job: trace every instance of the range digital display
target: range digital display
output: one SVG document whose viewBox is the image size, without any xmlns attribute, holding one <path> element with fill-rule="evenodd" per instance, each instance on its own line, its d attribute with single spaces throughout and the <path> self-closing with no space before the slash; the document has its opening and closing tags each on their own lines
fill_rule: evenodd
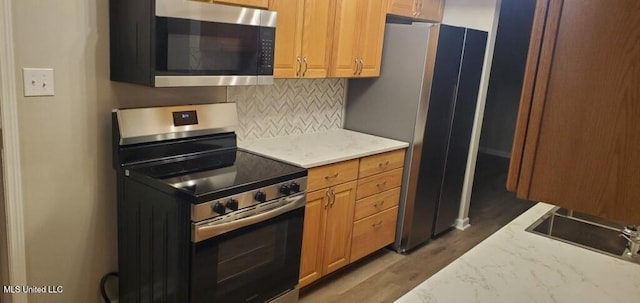
<svg viewBox="0 0 640 303">
<path fill-rule="evenodd" d="M 197 114 L 195 110 L 190 110 L 192 111 L 188 111 L 172 112 L 173 116 L 174 126 L 194 125 L 198 124 Z"/>
</svg>

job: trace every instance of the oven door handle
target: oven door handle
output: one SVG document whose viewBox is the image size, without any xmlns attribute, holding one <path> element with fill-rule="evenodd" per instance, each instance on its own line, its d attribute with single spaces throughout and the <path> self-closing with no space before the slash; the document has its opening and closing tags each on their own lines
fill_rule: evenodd
<svg viewBox="0 0 640 303">
<path fill-rule="evenodd" d="M 225 223 L 213 225 L 195 225 L 192 234 L 192 241 L 196 243 L 219 235 L 270 219 L 285 213 L 305 206 L 306 200 L 306 196 L 305 193 L 285 198 L 287 200 L 287 204 L 266 212 L 265 212 L 241 219 Z"/>
</svg>

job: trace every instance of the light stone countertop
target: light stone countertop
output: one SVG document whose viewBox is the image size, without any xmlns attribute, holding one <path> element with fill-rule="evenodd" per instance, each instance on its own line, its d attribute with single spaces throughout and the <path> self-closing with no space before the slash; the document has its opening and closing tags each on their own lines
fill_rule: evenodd
<svg viewBox="0 0 640 303">
<path fill-rule="evenodd" d="M 239 142 L 239 147 L 254 153 L 306 168 L 310 168 L 371 155 L 407 147 L 408 143 L 342 129 L 316 133 L 270 138 Z"/>
<path fill-rule="evenodd" d="M 539 203 L 485 240 L 398 300 L 397 303 L 447 302 L 503 303 L 545 303 L 549 302 L 568 303 L 611 303 L 618 302 L 623 303 L 640 302 L 640 265 L 524 231 L 529 226 L 554 206 L 548 204 Z"/>
</svg>

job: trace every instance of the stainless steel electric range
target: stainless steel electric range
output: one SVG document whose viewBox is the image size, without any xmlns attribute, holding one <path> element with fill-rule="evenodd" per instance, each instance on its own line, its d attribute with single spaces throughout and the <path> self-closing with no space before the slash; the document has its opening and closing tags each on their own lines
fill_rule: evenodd
<svg viewBox="0 0 640 303">
<path fill-rule="evenodd" d="M 119 302 L 213 303 L 254 302 L 297 302 L 297 283 L 300 259 L 307 173 L 305 169 L 256 155 L 237 148 L 234 127 L 237 123 L 236 105 L 231 103 L 114 110 L 112 114 L 113 128 L 113 165 L 117 172 L 118 204 Z"/>
</svg>

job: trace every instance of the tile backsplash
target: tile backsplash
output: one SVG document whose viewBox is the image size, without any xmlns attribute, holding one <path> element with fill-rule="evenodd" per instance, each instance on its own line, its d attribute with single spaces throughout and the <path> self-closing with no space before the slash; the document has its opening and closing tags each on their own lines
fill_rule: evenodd
<svg viewBox="0 0 640 303">
<path fill-rule="evenodd" d="M 237 102 L 239 121 L 239 126 L 236 132 L 239 141 L 316 132 L 332 129 L 342 128 L 343 122 L 346 87 L 346 79 L 276 79 L 273 85 L 227 87 L 227 102 Z"/>
</svg>

